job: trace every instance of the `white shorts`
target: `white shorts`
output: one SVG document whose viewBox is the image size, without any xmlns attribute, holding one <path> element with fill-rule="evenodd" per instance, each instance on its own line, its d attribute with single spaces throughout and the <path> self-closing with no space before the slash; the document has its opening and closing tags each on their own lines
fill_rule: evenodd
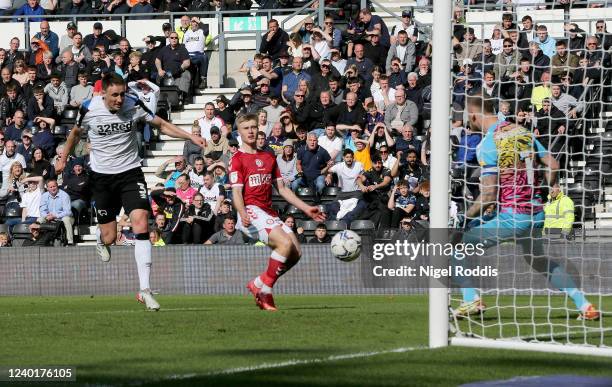
<svg viewBox="0 0 612 387">
<path fill-rule="evenodd" d="M 279 226 L 287 233 L 292 233 L 292 230 L 282 222 L 280 218 L 269 214 L 260 208 L 254 205 L 246 205 L 246 211 L 250 218 L 250 225 L 245 228 L 238 213 L 237 228 L 248 236 L 254 239 L 262 242 L 268 244 L 268 235 L 273 229 Z"/>
</svg>

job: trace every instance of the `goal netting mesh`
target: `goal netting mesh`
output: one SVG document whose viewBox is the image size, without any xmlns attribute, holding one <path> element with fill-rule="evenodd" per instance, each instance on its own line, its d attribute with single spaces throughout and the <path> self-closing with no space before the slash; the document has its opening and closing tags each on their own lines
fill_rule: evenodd
<svg viewBox="0 0 612 387">
<path fill-rule="evenodd" d="M 450 131 L 451 149 L 450 166 L 451 224 L 464 230 L 463 240 L 482 241 L 487 245 L 487 263 L 500 269 L 497 281 L 465 281 L 454 279 L 449 293 L 451 342 L 456 338 L 524 343 L 550 343 L 609 351 L 612 343 L 612 33 L 612 3 L 604 1 L 523 1 L 469 1 L 470 5 L 452 3 L 451 82 Z M 482 112 L 490 102 L 493 112 L 487 120 L 474 121 L 468 104 L 472 96 L 482 96 Z M 491 193 L 487 184 L 494 184 L 495 198 L 484 203 L 477 215 L 470 214 L 476 204 Z M 432 111 L 444 111 L 445 106 L 437 106 L 434 98 Z"/>
</svg>

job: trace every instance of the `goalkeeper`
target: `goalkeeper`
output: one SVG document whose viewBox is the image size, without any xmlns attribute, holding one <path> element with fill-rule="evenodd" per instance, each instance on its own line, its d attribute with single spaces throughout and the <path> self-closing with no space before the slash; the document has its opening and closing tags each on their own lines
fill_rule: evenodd
<svg viewBox="0 0 612 387">
<path fill-rule="evenodd" d="M 523 127 L 498 120 L 494 110 L 493 101 L 479 96 L 468 96 L 467 101 L 468 117 L 472 130 L 482 130 L 483 138 L 477 149 L 477 157 L 481 168 L 480 195 L 466 212 L 466 218 L 478 218 L 486 207 L 493 203 L 498 203 L 497 215 L 488 221 L 480 224 L 466 232 L 463 237 L 463 243 L 474 243 L 483 242 L 487 246 L 494 245 L 504 240 L 515 238 L 520 242 L 526 260 L 535 270 L 546 274 L 552 286 L 567 293 L 580 312 L 579 319 L 596 320 L 600 315 L 595 306 L 588 302 L 583 292 L 577 288 L 574 282 L 561 266 L 545 257 L 541 235 L 545 217 L 543 210 L 541 187 L 542 180 L 537 170 L 537 165 L 544 165 L 547 183 L 551 186 L 555 184 L 558 163 L 544 147 L 534 138 L 532 133 Z M 458 317 L 481 313 L 485 307 L 476 290 L 472 286 L 467 277 L 455 278 L 461 287 L 463 298 L 463 302 L 455 312 Z"/>
</svg>

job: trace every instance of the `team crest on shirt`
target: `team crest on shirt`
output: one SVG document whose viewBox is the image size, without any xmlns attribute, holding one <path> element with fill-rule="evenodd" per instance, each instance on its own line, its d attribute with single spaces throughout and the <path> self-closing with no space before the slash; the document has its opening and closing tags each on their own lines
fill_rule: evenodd
<svg viewBox="0 0 612 387">
<path fill-rule="evenodd" d="M 256 159 L 255 162 L 258 168 L 259 166 L 259 168 L 263 167 L 264 163 L 260 159 Z"/>
<path fill-rule="evenodd" d="M 230 173 L 230 179 L 231 183 L 236 184 L 238 180 L 238 175 L 236 171 Z"/>
</svg>

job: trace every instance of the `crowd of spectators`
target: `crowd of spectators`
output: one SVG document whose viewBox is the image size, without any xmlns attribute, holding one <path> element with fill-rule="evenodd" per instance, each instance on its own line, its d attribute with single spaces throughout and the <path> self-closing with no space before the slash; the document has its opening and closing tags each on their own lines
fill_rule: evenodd
<svg viewBox="0 0 612 387">
<path fill-rule="evenodd" d="M 258 116 L 257 148 L 275 155 L 285 183 L 305 199 L 321 205 L 330 221 L 370 220 L 377 230 L 396 229 L 407 231 L 417 223 L 426 225 L 429 219 L 429 179 L 432 45 L 414 22 L 411 9 L 401 12 L 401 23 L 390 28 L 367 8 L 350 12 L 348 26 L 340 25 L 336 14 L 317 22 L 309 16 L 291 30 L 284 31 L 276 19 L 270 19 L 256 55 L 240 67 L 248 79 L 230 100 L 222 95 L 204 106 L 202 117 L 193 123 L 192 132 L 206 139 L 205 149 L 186 141 L 182 154 L 165 161 L 155 173 L 165 182 L 151 188 L 152 218 L 151 240 L 155 246 L 189 243 L 255 243 L 236 231 L 226 165 L 241 144 L 233 121 L 244 113 Z M 87 178 L 89 149 L 85 138 L 77 146 L 64 173 L 56 175 L 54 165 L 63 149 L 55 128 L 66 110 L 78 109 L 83 101 L 101 92 L 101 78 L 113 71 L 128 80 L 130 90 L 155 110 L 161 85 L 170 77 L 187 99 L 197 87 L 206 87 L 208 30 L 197 18 L 184 16 L 175 30 L 164 24 L 163 35 L 145 37 L 146 51 L 134 51 L 129 41 L 95 22 L 92 33 L 79 32 L 72 22 L 60 38 L 43 19 L 29 51 L 20 50 L 20 40 L 14 37 L 8 50 L 0 49 L 0 166 L 3 178 L 0 193 L 7 225 L 34 224 L 33 230 L 48 222 L 62 222 L 66 228 L 66 242 L 74 243 L 72 228 L 90 205 Z M 466 180 L 477 178 L 479 170 L 474 153 L 482 137 L 464 118 L 464 104 L 467 95 L 481 94 L 494 99 L 500 120 L 513 121 L 532 129 L 537 138 L 553 152 L 572 145 L 566 140 L 586 108 L 582 96 L 592 84 L 599 85 L 610 67 L 612 39 L 603 20 L 597 21 L 595 34 L 589 35 L 575 24 L 565 24 L 565 36 L 551 38 L 544 24 L 536 25 L 529 15 L 515 21 L 513 13 L 505 13 L 489 38 L 477 39 L 473 27 L 466 23 L 462 6 L 454 11 L 452 86 L 453 118 L 450 136 L 454 143 L 453 167 L 467 173 Z M 304 230 L 298 227 L 300 213 L 275 201 L 275 207 L 304 242 Z M 191 10 L 184 2 L 152 4 L 142 0 L 130 5 L 132 12 L 173 4 Z M 132 243 L 128 220 L 124 215 L 118 224 L 119 243 Z M 318 224 L 310 243 L 324 243 L 330 240 L 325 224 Z M 143 128 L 143 142 L 153 141 L 155 136 L 148 128 Z M 468 198 L 477 196 L 477 184 L 464 192 Z M 71 7 L 88 7 L 84 0 L 73 0 Z M 129 5 L 115 0 L 105 10 Z M 215 1 L 208 6 L 220 9 Z"/>
</svg>

